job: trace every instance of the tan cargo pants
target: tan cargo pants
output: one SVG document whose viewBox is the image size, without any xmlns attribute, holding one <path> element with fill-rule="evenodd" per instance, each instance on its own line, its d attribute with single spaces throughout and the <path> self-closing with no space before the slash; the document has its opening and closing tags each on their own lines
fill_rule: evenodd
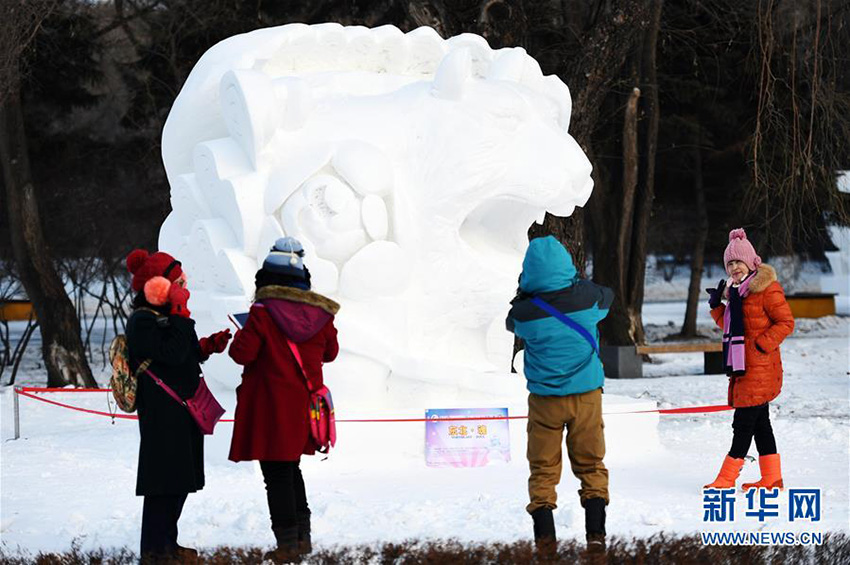
<svg viewBox="0 0 850 565">
<path fill-rule="evenodd" d="M 600 388 L 586 393 L 562 397 L 554 396 L 541 396 L 531 393 L 528 399 L 529 412 L 527 428 L 528 436 L 527 456 L 530 468 L 529 488 L 530 504 L 526 507 L 529 513 L 543 507 L 555 509 L 557 497 L 556 488 L 560 480 L 562 465 L 562 452 L 561 443 L 565 426 L 567 430 L 566 446 L 572 471 L 582 484 L 578 492 L 582 503 L 591 498 L 603 498 L 608 504 L 608 472 L 603 463 L 605 451 L 604 424 L 602 417 L 602 392 Z"/>
</svg>

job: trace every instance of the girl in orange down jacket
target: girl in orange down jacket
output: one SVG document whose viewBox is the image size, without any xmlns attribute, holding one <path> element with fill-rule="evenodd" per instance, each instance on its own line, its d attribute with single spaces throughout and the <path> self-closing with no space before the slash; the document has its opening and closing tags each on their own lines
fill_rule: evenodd
<svg viewBox="0 0 850 565">
<path fill-rule="evenodd" d="M 708 289 L 712 317 L 723 330 L 723 355 L 726 372 L 729 377 L 728 402 L 734 409 L 732 446 L 716 479 L 703 488 L 734 488 L 753 438 L 758 451 L 761 479 L 754 483 L 743 483 L 743 490 L 754 488 L 783 488 L 779 456 L 769 416 L 769 403 L 777 397 L 781 390 L 783 373 L 779 345 L 794 329 L 794 319 L 774 269 L 762 262 L 742 228 L 730 231 L 728 245 L 724 253 L 724 262 L 729 279 L 720 281 L 716 289 Z"/>
</svg>

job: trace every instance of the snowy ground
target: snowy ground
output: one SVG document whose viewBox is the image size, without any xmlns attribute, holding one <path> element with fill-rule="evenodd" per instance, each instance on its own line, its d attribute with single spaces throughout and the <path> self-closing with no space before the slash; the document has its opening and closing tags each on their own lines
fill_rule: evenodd
<svg viewBox="0 0 850 565">
<path fill-rule="evenodd" d="M 786 385 L 771 411 L 787 486 L 822 488 L 822 521 L 818 523 L 788 523 L 784 497 L 781 516 L 761 522 L 743 516 L 747 501 L 739 493 L 734 524 L 705 525 L 700 486 L 713 479 L 731 440 L 731 413 L 661 416 L 658 428 L 660 447 L 631 436 L 608 437 L 611 501 L 608 511 L 608 534 L 645 536 L 661 532 L 686 534 L 703 530 L 850 531 L 850 479 L 848 382 L 850 319 L 833 317 L 799 321 L 795 335 L 782 346 Z M 308 457 L 303 464 L 313 516 L 314 538 L 319 545 L 397 541 L 412 537 L 510 541 L 531 538 L 531 521 L 525 512 L 527 468 L 523 455 L 524 422 L 512 421 L 513 460 L 509 463 L 470 469 L 435 469 L 424 466 L 422 441 L 398 438 L 423 438 L 422 424 L 340 424 L 340 435 L 348 444 L 325 461 Z M 83 547 L 138 547 L 141 499 L 134 496 L 137 443 L 137 424 L 69 411 L 22 397 L 22 439 L 13 441 L 12 392 L 7 386 L 0 394 L 2 446 L 0 468 L 0 539 L 6 550 L 67 550 L 76 539 Z M 180 526 L 180 543 L 197 547 L 228 545 L 272 545 L 262 479 L 256 466 L 226 461 L 231 425 L 224 423 L 206 445 L 207 488 L 189 497 Z M 662 408 L 724 403 L 727 378 L 701 375 L 702 361 L 700 354 L 662 355 L 644 368 L 645 379 L 606 381 L 606 393 L 654 401 Z M 578 483 L 565 468 L 555 520 L 561 537 L 583 537 L 583 515 L 575 494 Z M 647 303 L 644 318 L 653 340 L 677 331 L 684 314 L 684 302 Z M 39 343 L 34 339 L 17 384 L 44 385 L 44 376 L 38 365 Z M 49 398 L 99 410 L 107 408 L 105 395 L 62 394 Z M 758 478 L 758 465 L 750 461 L 741 475 L 746 481 Z M 511 414 L 523 413 L 521 396 L 511 406 Z M 698 320 L 707 336 L 713 332 L 707 318 Z M 613 420 L 643 416 L 610 416 L 608 429 L 616 429 Z"/>
</svg>

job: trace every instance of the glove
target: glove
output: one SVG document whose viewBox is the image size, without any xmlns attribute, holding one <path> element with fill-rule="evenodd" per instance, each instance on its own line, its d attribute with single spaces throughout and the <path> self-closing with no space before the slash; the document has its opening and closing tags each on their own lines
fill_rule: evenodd
<svg viewBox="0 0 850 565">
<path fill-rule="evenodd" d="M 171 306 L 170 314 L 188 318 L 192 315 L 188 308 L 187 304 L 190 294 L 188 290 L 177 284 L 171 284 L 168 294 L 168 301 Z"/>
<path fill-rule="evenodd" d="M 726 285 L 726 279 L 721 279 L 716 289 L 706 289 L 706 291 L 710 296 L 708 303 L 709 307 L 712 309 L 716 308 L 720 306 L 723 295 Z"/>
<path fill-rule="evenodd" d="M 229 328 L 221 331 L 199 340 L 200 347 L 203 354 L 207 357 L 214 353 L 220 353 L 225 350 L 229 341 L 232 337 Z"/>
</svg>

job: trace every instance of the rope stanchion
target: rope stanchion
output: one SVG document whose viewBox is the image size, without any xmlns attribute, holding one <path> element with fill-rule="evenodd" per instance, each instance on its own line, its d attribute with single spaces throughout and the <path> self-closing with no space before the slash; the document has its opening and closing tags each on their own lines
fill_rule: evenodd
<svg viewBox="0 0 850 565">
<path fill-rule="evenodd" d="M 57 393 L 73 392 L 78 393 L 111 392 L 111 389 L 66 389 L 62 388 L 16 387 L 15 394 L 60 407 L 91 414 L 123 419 L 137 420 L 139 416 L 126 414 L 116 414 L 83 408 L 39 397 L 35 393 Z M 727 405 L 708 405 L 702 406 L 607 413 L 602 413 L 607 416 L 656 413 L 663 414 L 687 414 L 710 413 L 730 410 L 734 409 Z M 405 423 L 435 421 L 433 419 L 423 418 L 386 418 L 384 419 L 336 419 L 336 423 Z M 487 416 L 439 418 L 440 421 L 520 420 L 528 418 L 526 414 L 521 416 Z M 223 419 L 219 422 L 233 422 L 233 419 Z"/>
</svg>

